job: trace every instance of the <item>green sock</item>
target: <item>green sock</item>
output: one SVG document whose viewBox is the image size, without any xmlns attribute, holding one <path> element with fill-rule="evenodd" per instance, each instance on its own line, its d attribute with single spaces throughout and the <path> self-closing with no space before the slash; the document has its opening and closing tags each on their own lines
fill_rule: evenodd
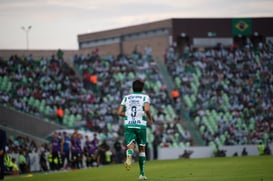
<svg viewBox="0 0 273 181">
<path fill-rule="evenodd" d="M 133 154 L 133 150 L 131 149 L 127 149 L 126 154 L 128 156 L 132 156 Z"/>
<path fill-rule="evenodd" d="M 139 155 L 139 163 L 140 175 L 143 175 L 144 177 L 144 166 L 145 168 L 146 157 L 145 152 L 140 152 Z"/>
</svg>

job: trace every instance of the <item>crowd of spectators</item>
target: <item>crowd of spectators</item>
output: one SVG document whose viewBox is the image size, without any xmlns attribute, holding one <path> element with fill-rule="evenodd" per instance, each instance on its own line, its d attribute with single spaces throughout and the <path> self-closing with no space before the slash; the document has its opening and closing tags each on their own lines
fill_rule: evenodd
<svg viewBox="0 0 273 181">
<path fill-rule="evenodd" d="M 74 64 L 82 75 L 85 87 L 91 87 L 94 92 L 98 92 L 101 98 L 100 104 L 99 115 L 104 115 L 104 119 L 106 123 L 111 123 L 112 129 L 118 129 L 123 132 L 121 120 L 116 117 L 115 113 L 123 96 L 131 92 L 130 87 L 133 80 L 137 78 L 144 80 L 146 85 L 144 89 L 150 96 L 152 101 L 151 103 L 156 124 L 151 130 L 155 136 L 151 136 L 150 143 L 154 140 L 154 137 L 160 138 L 160 144 L 158 145 L 173 146 L 179 144 L 188 143 L 188 139 L 186 142 L 183 135 L 184 133 L 183 127 L 179 131 L 175 126 L 180 123 L 179 116 L 177 116 L 172 100 L 169 95 L 166 86 L 163 82 L 162 76 L 159 71 L 158 65 L 153 59 L 149 51 L 143 56 L 139 53 L 135 51 L 132 55 L 129 56 L 121 55 L 115 58 L 111 56 L 105 57 L 99 57 L 98 50 L 85 56 L 74 56 Z M 96 78 L 96 85 L 92 79 L 95 76 Z M 122 137 L 122 134 L 117 135 Z"/>
<path fill-rule="evenodd" d="M 145 90 L 151 97 L 152 110 L 156 125 L 149 127 L 148 148 L 153 148 L 155 159 L 158 145 L 165 147 L 190 145 L 192 139 L 190 132 L 182 128 L 179 111 L 182 102 L 184 111 L 188 111 L 190 119 L 194 121 L 205 143 L 212 146 L 246 144 L 257 144 L 262 141 L 268 143 L 273 141 L 273 105 L 272 88 L 273 82 L 272 71 L 273 47 L 271 43 L 255 47 L 249 42 L 244 46 L 227 49 L 220 46 L 203 50 L 187 50 L 183 56 L 176 56 L 172 48 L 167 53 L 165 57 L 166 66 L 176 85 L 174 94 L 169 95 L 156 62 L 152 59 L 151 49 L 143 57 L 138 51 L 129 56 L 121 55 L 117 57 L 110 56 L 101 58 L 98 51 L 85 55 L 74 55 L 74 62 L 75 70 L 68 65 L 62 58 L 53 56 L 34 61 L 31 55 L 25 57 L 11 56 L 9 60 L 0 60 L 0 103 L 26 113 L 64 125 L 70 128 L 86 129 L 98 133 L 102 141 L 112 139 L 114 143 L 111 148 L 118 149 L 122 155 L 123 147 L 120 142 L 123 138 L 123 122 L 117 117 L 116 112 L 122 97 L 130 92 L 131 82 L 137 78 L 145 80 L 146 85 Z M 31 153 L 39 153 L 40 159 L 48 161 L 47 153 L 51 153 L 50 144 L 37 145 L 27 138 L 18 137 L 8 141 L 8 154 L 24 155 L 26 159 L 16 159 L 22 173 L 30 172 L 31 159 L 27 156 Z M 62 139 L 64 133 L 58 133 L 58 139 Z M 43 170 L 50 169 L 45 167 L 40 166 Z M 108 151 L 107 145 L 102 148 Z M 122 156 L 118 156 L 120 161 Z"/>
<path fill-rule="evenodd" d="M 89 167 L 98 167 L 109 164 L 116 163 L 122 163 L 124 158 L 125 145 L 118 139 L 115 140 L 110 147 L 108 140 L 101 140 L 95 132 L 92 136 L 83 134 L 76 129 L 75 129 L 73 133 L 69 133 L 65 131 L 54 132 L 54 134 L 49 138 L 49 142 L 38 145 L 27 137 L 18 136 L 16 137 L 11 137 L 7 140 L 5 162 L 6 169 L 5 173 L 10 175 L 23 174 L 27 174 L 33 172 L 38 172 L 42 171 L 45 172 L 72 169 L 77 169 Z"/>
<path fill-rule="evenodd" d="M 0 102 L 5 105 L 41 118 L 61 124 L 71 128 L 86 129 L 98 133 L 103 139 L 112 139 L 118 137 L 123 138 L 123 122 L 116 114 L 117 109 L 123 96 L 131 91 L 130 89 L 132 80 L 139 78 L 145 80 L 146 84 L 145 90 L 152 98 L 152 107 L 156 124 L 150 128 L 151 132 L 149 139 L 150 148 L 155 137 L 161 141 L 159 145 L 170 146 L 174 146 L 185 143 L 183 128 L 177 129 L 176 125 L 181 123 L 177 115 L 172 104 L 172 100 L 168 94 L 167 88 L 163 81 L 156 62 L 152 59 L 151 51 L 148 51 L 147 55 L 142 56 L 140 53 L 136 52 L 129 56 L 124 55 L 116 57 L 111 56 L 105 57 L 100 57 L 98 52 L 87 55 L 74 55 L 74 63 L 75 69 L 71 68 L 62 58 L 53 56 L 34 60 L 31 55 L 25 57 L 11 56 L 9 60 L 0 60 L 0 77 L 1 81 L 0 90 Z M 187 141 L 186 145 L 190 145 Z"/>
<path fill-rule="evenodd" d="M 84 96 L 82 86 L 79 78 L 77 78 L 73 70 L 68 64 L 61 59 L 56 59 L 54 55 L 49 58 L 42 58 L 38 61 L 33 59 L 31 55 L 27 57 L 19 57 L 15 55 L 6 61 L 2 59 L 0 62 L 1 66 L 0 71 L 1 83 L 0 100 L 3 105 L 7 105 L 13 107 L 17 110 L 25 112 L 48 119 L 55 120 L 57 107 L 63 106 L 63 109 L 71 109 L 71 112 L 76 115 L 77 111 L 72 112 L 73 110 L 71 105 L 81 98 L 79 96 Z M 92 94 L 92 91 L 87 93 Z"/>
<path fill-rule="evenodd" d="M 262 141 L 272 143 L 273 139 L 273 78 L 272 74 L 273 66 L 273 47 L 271 42 L 264 44 L 260 42 L 256 47 L 249 41 L 248 41 L 244 46 L 233 46 L 230 48 L 225 48 L 219 44 L 218 46 L 202 50 L 198 49 L 194 50 L 187 49 L 182 56 L 177 56 L 169 52 L 165 59 L 169 71 L 180 93 L 184 108 L 189 114 L 190 119 L 195 122 L 198 129 L 205 143 L 212 146 L 246 144 L 257 144 Z"/>
<path fill-rule="evenodd" d="M 8 138 L 6 148 L 6 155 L 4 159 L 5 163 L 5 169 L 6 167 L 5 173 L 8 174 L 12 175 L 21 174 L 26 174 L 31 172 L 34 171 L 40 171 L 39 162 L 39 157 L 38 157 L 41 152 L 41 151 L 45 151 L 49 150 L 49 145 L 45 143 L 46 144 L 38 145 L 32 140 L 27 137 L 17 136 L 12 136 Z M 38 170 L 36 168 L 38 164 Z M 33 155 L 37 155 L 36 157 Z"/>
<path fill-rule="evenodd" d="M 1 80 L 0 91 L 0 100 L 2 104 L 49 120 L 53 120 L 68 127 L 73 128 L 87 129 L 101 133 L 105 139 L 123 136 L 122 121 L 114 114 L 120 103 L 121 97 L 130 92 L 130 82 L 136 78 L 140 78 L 146 81 L 145 91 L 151 96 L 154 114 L 157 124 L 151 128 L 153 135 L 150 139 L 151 143 L 155 137 L 160 138 L 160 145 L 167 146 L 177 145 L 188 140 L 189 132 L 176 127 L 180 120 L 177 111 L 182 102 L 184 107 L 190 114 L 190 118 L 195 121 L 202 136 L 207 145 L 212 143 L 228 145 L 239 144 L 252 144 L 272 139 L 272 43 L 260 44 L 255 48 L 250 41 L 243 47 L 234 47 L 227 49 L 220 47 L 191 51 L 187 48 L 184 56 L 176 56 L 172 48 L 167 52 L 165 57 L 166 65 L 176 85 L 175 95 L 171 100 L 166 87 L 163 81 L 157 65 L 153 59 L 151 53 L 143 56 L 136 52 L 129 56 L 121 55 L 117 57 L 100 57 L 98 51 L 86 55 L 74 56 L 74 65 L 81 76 L 76 75 L 75 71 L 61 58 L 52 57 L 34 60 L 31 55 L 24 57 L 13 56 L 7 61 L 1 60 L 0 75 Z"/>
</svg>

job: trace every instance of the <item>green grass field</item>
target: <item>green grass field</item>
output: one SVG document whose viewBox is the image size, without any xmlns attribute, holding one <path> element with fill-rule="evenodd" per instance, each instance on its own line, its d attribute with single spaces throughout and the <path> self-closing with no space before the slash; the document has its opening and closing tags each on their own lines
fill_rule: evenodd
<svg viewBox="0 0 273 181">
<path fill-rule="evenodd" d="M 273 181 L 273 156 L 262 156 L 260 157 L 256 156 L 254 157 L 240 157 L 197 159 L 187 159 L 159 161 L 148 161 L 146 164 L 146 175 L 150 181 Z M 105 166 L 98 168 L 92 168 L 73 171 L 42 173 L 38 173 L 30 175 L 11 176 L 7 176 L 5 180 L 40 181 L 131 181 L 138 180 L 138 163 L 134 163 L 130 171 L 126 171 L 122 164 Z"/>
</svg>

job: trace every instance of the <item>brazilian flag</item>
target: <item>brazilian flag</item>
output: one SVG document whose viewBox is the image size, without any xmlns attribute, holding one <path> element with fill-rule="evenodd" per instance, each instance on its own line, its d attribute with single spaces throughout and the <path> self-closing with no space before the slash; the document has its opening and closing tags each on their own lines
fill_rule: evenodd
<svg viewBox="0 0 273 181">
<path fill-rule="evenodd" d="M 250 18 L 235 18 L 237 19 L 232 19 L 232 34 L 235 35 L 250 35 L 252 32 L 252 22 Z"/>
</svg>

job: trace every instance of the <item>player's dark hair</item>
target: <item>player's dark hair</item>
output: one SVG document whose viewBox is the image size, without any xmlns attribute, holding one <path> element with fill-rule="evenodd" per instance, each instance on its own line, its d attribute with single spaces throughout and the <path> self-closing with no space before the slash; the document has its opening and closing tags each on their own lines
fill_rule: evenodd
<svg viewBox="0 0 273 181">
<path fill-rule="evenodd" d="M 142 92 L 144 87 L 144 82 L 140 80 L 135 80 L 134 82 L 133 80 L 132 87 L 134 92 Z"/>
</svg>

